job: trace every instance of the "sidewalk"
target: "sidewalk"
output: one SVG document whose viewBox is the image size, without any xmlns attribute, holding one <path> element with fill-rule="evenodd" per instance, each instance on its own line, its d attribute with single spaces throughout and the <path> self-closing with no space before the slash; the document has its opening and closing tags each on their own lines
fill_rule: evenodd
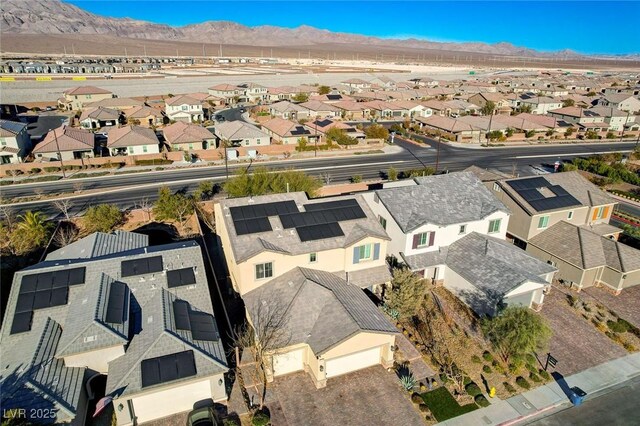
<svg viewBox="0 0 640 426">
<path fill-rule="evenodd" d="M 492 399 L 492 405 L 440 423 L 438 425 L 453 426 L 482 425 L 500 425 L 504 426 L 517 424 L 541 414 L 562 407 L 567 408 L 572 405 L 559 382 L 555 381 L 548 384 L 504 400 Z M 588 394 L 585 399 L 593 398 L 596 393 L 607 389 L 640 375 L 640 353 L 635 353 L 599 365 L 567 377 L 561 378 L 561 382 L 566 381 L 563 387 L 578 387 Z"/>
</svg>

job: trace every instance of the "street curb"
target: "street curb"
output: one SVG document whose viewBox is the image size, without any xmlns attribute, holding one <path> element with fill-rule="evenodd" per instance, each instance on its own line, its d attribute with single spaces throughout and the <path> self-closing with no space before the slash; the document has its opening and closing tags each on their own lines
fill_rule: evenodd
<svg viewBox="0 0 640 426">
<path fill-rule="evenodd" d="M 568 404 L 568 400 L 563 402 L 557 403 L 539 410 L 533 413 L 528 414 L 502 423 L 499 423 L 498 426 L 509 426 L 514 425 L 520 422 L 537 416 L 548 411 L 550 411 L 562 406 Z"/>
</svg>

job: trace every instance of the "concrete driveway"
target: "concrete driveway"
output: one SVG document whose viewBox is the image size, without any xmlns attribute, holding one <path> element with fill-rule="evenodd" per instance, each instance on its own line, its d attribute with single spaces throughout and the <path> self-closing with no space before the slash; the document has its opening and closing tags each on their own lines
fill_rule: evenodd
<svg viewBox="0 0 640 426">
<path fill-rule="evenodd" d="M 425 425 L 421 417 L 415 409 L 406 394 L 401 388 L 397 376 L 392 372 L 388 372 L 380 365 L 331 379 L 323 389 L 316 389 L 307 373 L 296 373 L 276 379 L 272 388 L 275 401 L 268 405 L 271 411 L 272 422 L 274 426 L 323 425 L 361 425 L 365 426 L 401 424 L 405 426 L 416 425 Z"/>
</svg>

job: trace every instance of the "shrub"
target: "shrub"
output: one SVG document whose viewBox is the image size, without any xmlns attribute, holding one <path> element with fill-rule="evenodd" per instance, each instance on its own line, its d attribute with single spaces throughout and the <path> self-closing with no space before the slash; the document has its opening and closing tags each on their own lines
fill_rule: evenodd
<svg viewBox="0 0 640 426">
<path fill-rule="evenodd" d="M 400 381 L 403 387 L 406 391 L 410 391 L 414 388 L 416 384 L 416 380 L 413 375 L 410 373 L 407 375 L 405 375 L 400 378 Z"/>
<path fill-rule="evenodd" d="M 617 320 L 619 321 L 615 321 L 609 320 L 607 321 L 607 325 L 613 332 L 620 333 L 624 333 L 628 331 L 629 329 L 629 323 L 623 320 L 619 319 Z"/>
<path fill-rule="evenodd" d="M 59 172 L 61 170 L 60 167 L 43 167 L 43 169 L 44 171 L 49 173 L 54 172 Z"/>
<path fill-rule="evenodd" d="M 480 394 L 482 395 L 477 395 L 474 399 L 475 402 L 481 407 L 487 407 L 491 404 L 489 402 L 484 395 Z"/>
<path fill-rule="evenodd" d="M 223 426 L 240 426 L 240 425 L 235 419 L 231 418 L 226 418 L 222 420 L 222 422 Z"/>
<path fill-rule="evenodd" d="M 164 159 L 145 159 L 141 160 L 137 160 L 135 161 L 135 165 L 140 166 L 147 165 L 151 165 L 155 166 L 160 165 L 166 165 L 171 164 L 174 162 L 172 160 Z"/>
<path fill-rule="evenodd" d="M 494 360 L 493 356 L 489 351 L 485 351 L 482 356 L 484 360 L 490 362 Z"/>
<path fill-rule="evenodd" d="M 530 379 L 534 382 L 538 383 L 542 381 L 541 379 L 536 373 L 532 372 L 531 372 L 529 376 Z"/>
<path fill-rule="evenodd" d="M 440 373 L 439 376 L 440 380 L 444 385 L 444 383 L 448 383 L 450 381 L 449 379 L 445 373 Z"/>
<path fill-rule="evenodd" d="M 262 411 L 257 411 L 253 416 L 251 420 L 253 426 L 265 426 L 269 424 L 270 423 L 270 419 L 269 415 Z"/>
<path fill-rule="evenodd" d="M 360 175 L 355 175 L 351 177 L 352 184 L 353 183 L 358 183 L 362 182 L 362 176 Z"/>
<path fill-rule="evenodd" d="M 88 232 L 91 233 L 99 231 L 107 233 L 113 230 L 117 226 L 122 223 L 124 216 L 118 207 L 112 204 L 100 204 L 89 207 L 83 218 L 83 223 Z"/>
<path fill-rule="evenodd" d="M 428 413 L 430 411 L 428 406 L 423 402 L 419 405 L 419 410 L 423 413 Z M 422 398 L 420 399 L 423 401 Z"/>
<path fill-rule="evenodd" d="M 537 363 L 537 359 L 533 354 L 529 353 L 525 355 L 525 359 L 528 364 L 534 365 Z"/>
<path fill-rule="evenodd" d="M 530 364 L 527 363 L 526 366 L 527 370 L 531 372 L 532 373 L 537 373 L 538 370 L 537 369 L 534 365 Z"/>
<path fill-rule="evenodd" d="M 551 378 L 550 374 L 546 371 L 544 369 L 540 369 L 539 371 L 539 375 L 545 380 L 550 380 Z"/>
<path fill-rule="evenodd" d="M 624 342 L 623 345 L 624 349 L 628 351 L 629 352 L 633 352 L 637 351 L 637 349 L 632 343 L 628 342 Z"/>
<path fill-rule="evenodd" d="M 614 139 L 616 136 L 613 132 L 609 131 L 606 135 L 606 139 Z"/>
<path fill-rule="evenodd" d="M 516 391 L 516 389 L 508 382 L 504 382 L 503 385 L 507 391 L 507 392 L 511 393 L 515 393 Z"/>
<path fill-rule="evenodd" d="M 43 170 L 39 168 L 33 168 L 29 170 L 29 173 L 32 174 L 37 174 L 41 172 Z"/>
<path fill-rule="evenodd" d="M 465 387 L 466 392 L 471 396 L 474 397 L 482 394 L 482 392 L 478 385 L 476 383 L 472 382 Z"/>
<path fill-rule="evenodd" d="M 530 389 L 531 385 L 530 384 L 524 377 L 520 376 L 516 378 L 516 384 L 520 387 L 527 390 Z"/>
<path fill-rule="evenodd" d="M 484 365 L 482 371 L 488 374 L 489 374 L 493 371 L 491 369 L 488 365 Z"/>
<path fill-rule="evenodd" d="M 482 363 L 482 361 L 480 357 L 476 355 L 474 355 L 471 357 L 471 361 L 478 364 Z"/>
<path fill-rule="evenodd" d="M 466 386 L 473 382 L 472 381 L 470 377 L 465 376 L 464 378 L 463 376 L 463 386 Z"/>
<path fill-rule="evenodd" d="M 416 404 L 423 404 L 424 402 L 424 401 L 419 393 L 413 393 L 411 397 L 411 401 Z"/>
</svg>

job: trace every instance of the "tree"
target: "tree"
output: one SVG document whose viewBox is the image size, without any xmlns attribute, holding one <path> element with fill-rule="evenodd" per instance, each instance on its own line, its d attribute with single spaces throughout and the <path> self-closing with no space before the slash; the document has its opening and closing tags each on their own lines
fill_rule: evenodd
<svg viewBox="0 0 640 426">
<path fill-rule="evenodd" d="M 26 254 L 33 251 L 38 248 L 42 247 L 48 242 L 51 232 L 52 226 L 51 222 L 47 222 L 43 214 L 39 212 L 28 211 L 23 215 L 19 215 L 17 224 L 11 233 L 10 238 L 14 253 L 20 255 Z"/>
<path fill-rule="evenodd" d="M 245 169 L 236 172 L 235 176 L 226 181 L 224 185 L 224 189 L 230 197 L 240 197 L 262 195 L 272 193 L 280 193 L 301 191 L 307 193 L 310 197 L 314 197 L 318 189 L 322 186 L 322 182 L 318 179 L 307 175 L 303 172 L 295 170 L 281 170 L 274 172 L 270 172 L 264 167 L 258 167 L 252 175 Z"/>
<path fill-rule="evenodd" d="M 493 101 L 487 101 L 484 106 L 480 107 L 480 111 L 482 115 L 492 115 L 497 107 Z"/>
<path fill-rule="evenodd" d="M 563 107 L 573 107 L 575 104 L 575 100 L 571 99 L 564 99 L 562 103 Z"/>
<path fill-rule="evenodd" d="M 144 197 L 134 205 L 146 214 L 146 220 L 147 222 L 151 220 L 152 203 L 150 201 L 148 197 Z"/>
<path fill-rule="evenodd" d="M 389 136 L 388 130 L 381 125 L 374 124 L 376 125 L 367 126 L 364 130 L 366 137 L 372 139 L 380 139 L 387 140 Z"/>
<path fill-rule="evenodd" d="M 306 93 L 301 92 L 299 93 L 298 93 L 294 96 L 292 98 L 293 101 L 297 103 L 307 102 L 309 98 L 309 95 Z"/>
<path fill-rule="evenodd" d="M 525 136 L 526 138 L 530 138 L 534 136 L 535 136 L 535 131 L 533 130 L 527 130 L 529 131 L 525 131 Z"/>
<path fill-rule="evenodd" d="M 335 127 L 328 130 L 325 134 L 327 141 L 334 142 L 340 145 L 345 146 L 354 145 L 358 143 L 357 139 L 351 137 L 347 134 L 345 130 L 336 128 Z"/>
<path fill-rule="evenodd" d="M 193 199 L 179 192 L 172 194 L 168 187 L 161 187 L 158 193 L 159 195 L 157 200 L 153 207 L 154 218 L 161 221 L 168 220 L 178 221 L 184 230 L 184 224 L 187 218 L 194 213 L 194 204 Z"/>
<path fill-rule="evenodd" d="M 71 222 L 62 222 L 59 226 L 57 231 L 54 236 L 53 239 L 57 247 L 64 247 L 70 244 L 76 240 L 79 234 L 79 229 Z"/>
<path fill-rule="evenodd" d="M 88 233 L 99 232 L 109 233 L 124 221 L 124 214 L 118 207 L 112 204 L 101 204 L 92 206 L 87 210 L 83 218 L 83 224 Z"/>
<path fill-rule="evenodd" d="M 318 92 L 320 95 L 324 95 L 329 93 L 331 92 L 331 88 L 329 86 L 323 85 L 318 88 Z"/>
<path fill-rule="evenodd" d="M 213 196 L 215 192 L 214 184 L 210 181 L 203 181 L 199 183 L 197 188 L 194 193 L 194 197 L 196 201 L 200 201 L 207 200 Z"/>
<path fill-rule="evenodd" d="M 574 129 L 571 127 L 569 127 L 564 133 L 565 138 L 567 138 L 571 136 L 574 132 Z"/>
<path fill-rule="evenodd" d="M 405 268 L 397 268 L 393 270 L 393 278 L 391 282 L 391 289 L 385 293 L 385 302 L 389 308 L 394 309 L 399 313 L 399 318 L 403 319 L 410 318 L 417 314 L 424 301 L 427 289 L 426 282 L 415 274 L 410 270 Z"/>
<path fill-rule="evenodd" d="M 532 105 L 530 104 L 522 104 L 515 110 L 519 113 L 531 113 L 533 109 Z"/>
<path fill-rule="evenodd" d="M 389 167 L 387 175 L 389 180 L 394 181 L 398 179 L 398 170 L 393 167 Z"/>
<path fill-rule="evenodd" d="M 297 151 L 302 152 L 307 150 L 308 142 L 307 138 L 303 137 L 297 139 L 298 146 L 296 148 Z"/>
<path fill-rule="evenodd" d="M 507 137 L 512 137 L 515 132 L 516 131 L 512 128 L 507 128 L 505 132 Z"/>
<path fill-rule="evenodd" d="M 246 308 L 251 323 L 235 329 L 232 334 L 234 345 L 244 351 L 250 351 L 256 363 L 255 375 L 254 379 L 262 385 L 263 390 L 260 396 L 259 408 L 263 409 L 268 383 L 268 373 L 271 369 L 269 359 L 281 349 L 289 345 L 291 336 L 287 326 L 289 318 L 286 307 L 281 300 L 271 296 L 266 296 L 267 300 L 261 297 Z"/>
<path fill-rule="evenodd" d="M 527 307 L 521 306 L 507 306 L 496 318 L 482 320 L 482 330 L 496 352 L 505 363 L 513 362 L 537 350 L 541 350 L 547 345 L 552 333 L 545 320 Z"/>
<path fill-rule="evenodd" d="M 54 207 L 62 213 L 67 221 L 71 220 L 70 219 L 70 211 L 71 209 L 74 205 L 73 201 L 67 198 L 62 198 L 64 199 L 59 199 L 54 201 L 53 203 Z"/>
<path fill-rule="evenodd" d="M 498 130 L 495 130 L 490 132 L 486 135 L 489 140 L 500 140 L 504 136 L 502 132 Z"/>
</svg>

